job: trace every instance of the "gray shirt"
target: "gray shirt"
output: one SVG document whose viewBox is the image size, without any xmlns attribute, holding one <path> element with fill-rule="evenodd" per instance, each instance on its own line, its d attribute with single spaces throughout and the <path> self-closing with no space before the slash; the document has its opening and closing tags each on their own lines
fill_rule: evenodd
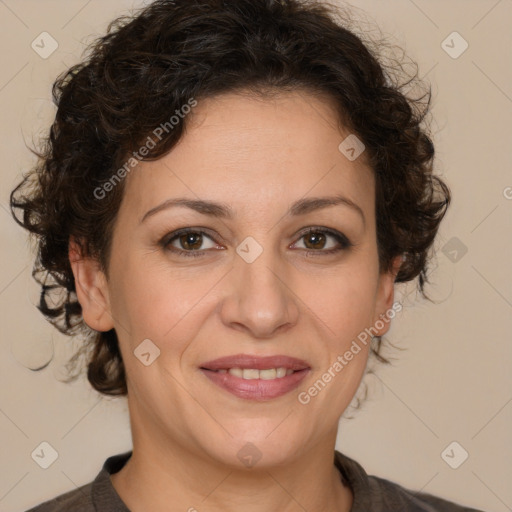
<svg viewBox="0 0 512 512">
<path fill-rule="evenodd" d="M 355 461 L 335 450 L 334 457 L 334 463 L 342 475 L 342 482 L 351 488 L 354 496 L 351 512 L 483 512 L 476 509 L 458 505 L 452 502 L 423 493 L 417 493 L 406 489 L 386 479 L 367 475 L 364 469 Z M 108 457 L 101 470 L 93 481 L 76 489 L 60 495 L 25 512 L 130 512 L 129 508 L 123 502 L 110 481 L 110 475 L 120 471 L 131 455 L 132 451 Z"/>
</svg>

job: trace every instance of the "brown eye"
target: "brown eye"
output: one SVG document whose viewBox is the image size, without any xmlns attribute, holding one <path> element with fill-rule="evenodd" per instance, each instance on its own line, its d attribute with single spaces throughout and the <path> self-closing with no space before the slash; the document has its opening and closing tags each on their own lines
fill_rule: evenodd
<svg viewBox="0 0 512 512">
<path fill-rule="evenodd" d="M 200 256 L 204 254 L 207 249 L 215 248 L 217 245 L 209 235 L 202 231 L 190 229 L 183 229 L 172 233 L 163 238 L 160 243 L 164 249 L 165 249 L 183 256 Z M 210 245 L 206 245 L 208 240 L 210 241 Z"/>
<path fill-rule="evenodd" d="M 347 249 L 353 245 L 346 236 L 339 232 L 324 228 L 308 228 L 308 231 L 301 233 L 300 240 L 304 240 L 304 246 L 303 248 L 307 250 L 307 255 L 323 255 L 330 254 Z M 329 240 L 335 240 L 333 242 Z"/>
<path fill-rule="evenodd" d="M 317 249 L 322 249 L 326 241 L 326 237 L 324 233 L 316 232 L 312 232 L 304 236 L 306 248 Z"/>
<path fill-rule="evenodd" d="M 187 233 L 181 235 L 177 238 L 180 243 L 182 248 L 186 250 L 199 250 L 203 242 L 201 233 Z"/>
</svg>

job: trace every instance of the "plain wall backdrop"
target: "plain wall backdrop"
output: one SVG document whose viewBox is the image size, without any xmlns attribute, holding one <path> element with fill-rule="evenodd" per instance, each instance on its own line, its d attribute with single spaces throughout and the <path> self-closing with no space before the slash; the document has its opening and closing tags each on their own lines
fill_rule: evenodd
<svg viewBox="0 0 512 512">
<path fill-rule="evenodd" d="M 512 271 L 512 129 L 512 0 L 353 0 L 356 16 L 365 16 L 393 38 L 419 66 L 419 75 L 433 83 L 433 138 L 436 149 L 435 167 L 452 189 L 453 201 L 436 242 L 437 255 L 427 290 L 437 303 L 429 303 L 415 294 L 413 286 L 397 286 L 397 299 L 403 300 L 404 311 L 397 316 L 386 339 L 405 350 L 387 351 L 397 359 L 393 366 L 377 366 L 376 375 L 366 377 L 370 395 L 359 411 L 348 411 L 354 418 L 341 420 L 337 448 L 361 463 L 366 471 L 409 487 L 488 511 L 512 511 L 512 449 L 509 437 L 512 425 Z M 18 512 L 93 480 L 108 456 L 132 449 L 126 400 L 98 396 L 84 377 L 72 384 L 61 383 L 63 366 L 77 345 L 54 329 L 35 308 L 40 289 L 30 276 L 34 258 L 25 232 L 13 222 L 8 210 L 9 192 L 35 160 L 27 148 L 47 131 L 55 111 L 49 95 L 54 78 L 68 67 L 78 62 L 85 44 L 104 32 L 109 21 L 144 2 L 130 0 L 0 0 L 0 110 L 1 184 L 0 207 L 0 378 L 0 512 Z M 45 470 L 30 456 L 45 441 L 59 453 L 56 461 Z M 30 370 L 51 361 L 42 371 Z"/>
</svg>

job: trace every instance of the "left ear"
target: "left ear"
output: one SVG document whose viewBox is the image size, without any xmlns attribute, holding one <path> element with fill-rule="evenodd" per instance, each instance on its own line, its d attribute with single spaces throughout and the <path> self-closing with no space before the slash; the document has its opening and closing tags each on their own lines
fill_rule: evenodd
<svg viewBox="0 0 512 512">
<path fill-rule="evenodd" d="M 395 280 L 403 260 L 402 255 L 397 255 L 392 261 L 391 269 L 387 272 L 380 274 L 377 291 L 375 312 L 373 320 L 373 330 L 377 331 L 376 336 L 381 336 L 389 330 L 390 325 L 390 321 L 384 321 L 383 318 L 388 310 L 392 308 L 394 297 L 394 286 Z M 378 326 L 384 324 L 381 329 Z"/>
</svg>

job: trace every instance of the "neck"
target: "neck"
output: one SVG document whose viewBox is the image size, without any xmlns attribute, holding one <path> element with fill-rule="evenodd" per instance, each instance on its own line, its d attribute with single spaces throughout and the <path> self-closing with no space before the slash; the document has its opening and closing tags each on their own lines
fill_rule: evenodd
<svg viewBox="0 0 512 512">
<path fill-rule="evenodd" d="M 112 484 L 121 498 L 132 512 L 151 510 L 157 512 L 200 512 L 204 510 L 230 512 L 242 510 L 249 512 L 292 512 L 308 510 L 336 511 L 350 512 L 353 498 L 351 490 L 342 484 L 340 473 L 334 465 L 334 442 L 321 444 L 285 465 L 265 468 L 256 466 L 242 470 L 221 464 L 203 454 L 197 454 L 175 446 L 163 451 L 157 443 L 134 444 L 132 456 L 119 472 L 111 476 Z"/>
</svg>

